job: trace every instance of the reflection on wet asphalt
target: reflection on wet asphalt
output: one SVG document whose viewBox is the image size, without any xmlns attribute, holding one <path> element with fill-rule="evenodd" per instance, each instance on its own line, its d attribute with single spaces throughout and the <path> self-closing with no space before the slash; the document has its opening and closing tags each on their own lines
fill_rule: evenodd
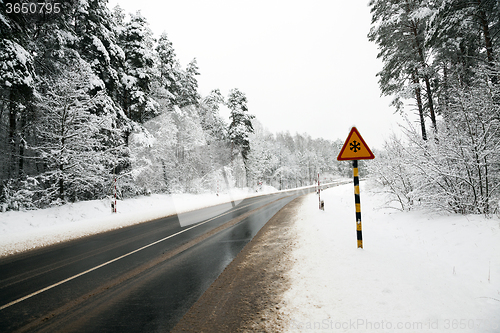
<svg viewBox="0 0 500 333">
<path fill-rule="evenodd" d="M 175 325 L 228 265 L 267 222 L 270 218 L 296 196 L 276 202 L 236 224 L 214 235 L 200 243 L 124 283 L 102 296 L 96 298 L 93 302 L 86 305 L 85 318 L 71 324 L 71 330 L 78 332 L 169 332 Z"/>
</svg>

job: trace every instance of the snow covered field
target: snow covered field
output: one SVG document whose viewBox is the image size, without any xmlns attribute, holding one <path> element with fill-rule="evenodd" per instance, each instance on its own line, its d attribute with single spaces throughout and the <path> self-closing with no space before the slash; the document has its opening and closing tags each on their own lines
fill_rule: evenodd
<svg viewBox="0 0 500 333">
<path fill-rule="evenodd" d="M 325 190 L 322 194 L 325 204 L 325 211 L 319 211 L 317 195 L 311 194 L 306 200 L 301 217 L 296 225 L 298 236 L 297 246 L 291 255 L 296 260 L 289 276 L 293 287 L 286 293 L 284 312 L 289 316 L 289 332 L 449 332 L 500 332 L 500 219 L 496 217 L 488 219 L 483 216 L 440 215 L 423 212 L 402 212 L 384 207 L 384 196 L 361 181 L 361 205 L 364 249 L 357 249 L 353 185 L 349 184 Z"/>
<path fill-rule="evenodd" d="M 157 194 L 118 201 L 116 215 L 111 212 L 111 199 L 87 201 L 39 210 L 27 211 L 12 211 L 0 213 L 0 257 L 19 252 L 86 236 L 119 228 L 179 213 L 179 219 L 182 224 L 182 213 L 197 209 L 233 201 L 237 202 L 247 197 L 276 192 L 276 188 L 264 187 L 257 193 L 239 189 L 234 189 L 226 193 L 221 193 L 218 197 L 214 194 L 194 194 L 161 195 Z"/>
</svg>

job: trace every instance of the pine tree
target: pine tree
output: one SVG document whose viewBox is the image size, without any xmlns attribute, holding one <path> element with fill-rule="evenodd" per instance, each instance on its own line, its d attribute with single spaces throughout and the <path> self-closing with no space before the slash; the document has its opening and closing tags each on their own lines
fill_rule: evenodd
<svg viewBox="0 0 500 333">
<path fill-rule="evenodd" d="M 372 18 L 372 27 L 368 36 L 370 40 L 376 42 L 381 50 L 378 56 L 384 63 L 383 70 L 377 74 L 380 78 L 379 83 L 383 95 L 396 95 L 393 103 L 400 111 L 403 105 L 401 99 L 412 97 L 416 99 L 421 123 L 422 137 L 427 138 L 424 119 L 424 108 L 428 109 L 433 128 L 437 131 L 435 108 L 434 92 L 432 87 L 433 69 L 428 62 L 429 55 L 425 43 L 427 39 L 429 19 L 433 12 L 433 7 L 427 5 L 426 0 L 407 0 L 403 1 L 389 0 L 371 0 L 369 4 L 371 8 Z M 427 102 L 423 104 L 421 90 L 425 91 Z M 425 85 L 422 89 L 421 82 Z"/>
<path fill-rule="evenodd" d="M 226 104 L 230 111 L 230 122 L 228 130 L 228 137 L 231 144 L 231 153 L 232 159 L 235 155 L 233 154 L 238 150 L 241 155 L 247 174 L 249 173 L 247 161 L 250 150 L 250 145 L 249 134 L 253 133 L 254 131 L 252 123 L 253 115 L 248 114 L 247 101 L 245 94 L 236 88 L 230 90 Z"/>
<path fill-rule="evenodd" d="M 124 52 L 118 44 L 118 30 L 113 19 L 113 16 L 107 6 L 107 0 L 89 0 L 81 3 L 74 15 L 74 31 L 77 37 L 77 48 L 80 56 L 90 64 L 95 74 L 105 83 L 108 95 L 112 96 L 117 93 L 120 86 L 120 75 L 123 71 L 125 56 Z"/>
<path fill-rule="evenodd" d="M 135 15 L 130 13 L 130 21 L 125 23 L 124 27 L 120 30 L 119 43 L 125 54 L 125 70 L 121 79 L 123 90 L 121 97 L 122 101 L 121 105 L 127 115 L 131 120 L 143 123 L 159 114 L 157 110 L 157 104 L 150 98 L 151 86 L 154 75 L 153 69 L 154 65 L 153 41 L 152 33 L 146 20 L 139 11 Z"/>
<path fill-rule="evenodd" d="M 451 80 L 457 80 L 462 84 L 471 85 L 476 67 L 482 63 L 487 63 L 492 71 L 494 67 L 495 58 L 499 51 L 500 46 L 495 37 L 500 33 L 500 3 L 495 0 L 457 1 L 441 0 L 437 11 L 433 17 L 431 27 L 432 37 L 429 41 L 436 51 L 435 61 L 442 63 L 443 70 L 444 90 L 452 84 Z"/>
<path fill-rule="evenodd" d="M 180 65 L 176 57 L 174 48 L 166 33 L 165 32 L 161 34 L 156 47 L 157 59 L 157 69 L 159 76 L 159 83 L 168 93 L 168 99 L 171 105 L 175 105 L 181 90 L 181 86 L 182 70 L 180 69 Z"/>
<path fill-rule="evenodd" d="M 182 74 L 180 82 L 180 89 L 178 97 L 176 103 L 180 108 L 190 105 L 199 106 L 200 96 L 198 93 L 198 85 L 197 81 L 196 76 L 199 75 L 197 63 L 196 58 L 188 64 L 186 70 Z"/>
</svg>

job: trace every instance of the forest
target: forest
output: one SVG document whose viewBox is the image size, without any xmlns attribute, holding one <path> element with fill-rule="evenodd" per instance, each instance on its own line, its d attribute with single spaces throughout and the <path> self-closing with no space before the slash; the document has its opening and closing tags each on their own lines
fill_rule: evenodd
<svg viewBox="0 0 500 333">
<path fill-rule="evenodd" d="M 236 87 L 225 96 L 216 88 L 205 97 L 199 94 L 197 76 L 201 74 L 195 58 L 183 68 L 165 31 L 156 38 L 141 12 L 127 14 L 118 6 L 110 11 L 106 0 L 73 0 L 63 2 L 57 12 L 26 14 L 32 1 L 0 1 L 0 206 L 2 210 L 34 209 L 84 200 L 100 199 L 113 195 L 115 183 L 119 198 L 155 193 L 216 192 L 235 186 L 256 189 L 263 183 L 281 189 L 314 184 L 319 173 L 325 177 L 350 176 L 350 165 L 335 160 L 342 142 L 311 138 L 308 134 L 271 133 L 252 115 L 246 94 Z M 408 121 L 401 126 L 402 134 L 389 136 L 382 150 L 375 152 L 376 159 L 367 163 L 368 172 L 385 190 L 398 209 L 409 210 L 421 208 L 464 214 L 499 214 L 500 193 L 500 0 L 370 0 L 368 5 L 373 17 L 367 39 L 377 45 L 383 66 L 378 76 L 381 95 L 392 96 L 392 107 Z M 221 118 L 221 108 L 230 109 L 230 119 Z"/>
<path fill-rule="evenodd" d="M 426 207 L 434 210 L 465 214 L 499 214 L 500 155 L 500 0 L 371 0 L 369 4 L 372 15 L 372 25 L 368 38 L 379 47 L 379 57 L 383 62 L 383 68 L 378 74 L 381 94 L 393 97 L 393 104 L 397 111 L 418 121 L 409 120 L 402 128 L 404 135 L 388 137 L 383 151 L 370 166 L 371 173 L 385 188 L 402 210 L 410 210 L 419 207 Z"/>
<path fill-rule="evenodd" d="M 110 11 L 106 0 L 75 0 L 61 2 L 59 6 L 46 7 L 43 13 L 30 10 L 37 1 L 0 1 L 0 210 L 30 210 L 84 200 L 102 199 L 114 195 L 115 187 L 119 199 L 153 193 L 194 193 L 223 191 L 229 187 L 247 187 L 254 190 L 265 184 L 281 189 L 314 184 L 319 173 L 326 177 L 338 174 L 349 174 L 349 167 L 335 160 L 341 143 L 311 138 L 308 134 L 271 133 L 249 112 L 247 95 L 235 87 L 224 97 L 217 88 L 204 97 L 199 94 L 197 78 L 200 73 L 195 58 L 184 67 L 177 58 L 174 47 L 164 31 L 157 39 L 140 12 L 127 14 L 118 6 Z M 222 107 L 230 109 L 230 119 L 223 119 L 219 113 Z"/>
</svg>

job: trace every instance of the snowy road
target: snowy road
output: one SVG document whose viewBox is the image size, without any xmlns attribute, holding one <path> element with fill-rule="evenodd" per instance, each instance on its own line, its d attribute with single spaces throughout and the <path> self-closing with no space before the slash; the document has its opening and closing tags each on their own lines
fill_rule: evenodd
<svg viewBox="0 0 500 333">
<path fill-rule="evenodd" d="M 218 206 L 198 210 L 185 215 L 180 219 L 176 216 L 157 220 L 6 258 L 0 261 L 0 331 L 101 331 L 166 331 L 173 326 L 267 221 L 286 204 L 307 190 L 244 199 L 236 207 Z"/>
</svg>

